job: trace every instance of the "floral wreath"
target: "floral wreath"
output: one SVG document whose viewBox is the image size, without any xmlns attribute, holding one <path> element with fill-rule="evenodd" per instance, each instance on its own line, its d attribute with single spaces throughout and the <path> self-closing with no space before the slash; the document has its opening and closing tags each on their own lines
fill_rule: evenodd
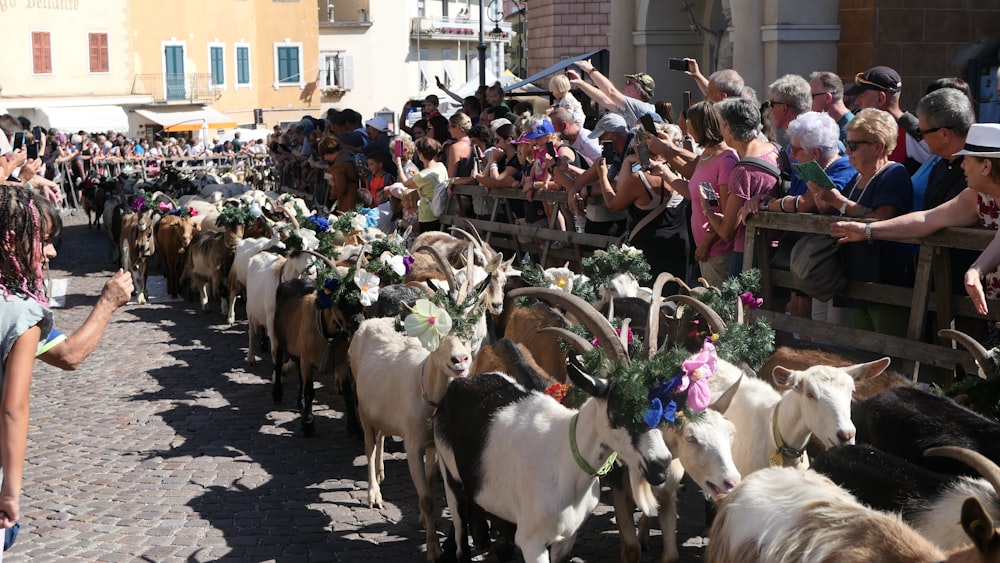
<svg viewBox="0 0 1000 563">
<path fill-rule="evenodd" d="M 402 319 L 397 319 L 396 326 L 397 331 L 404 332 L 409 336 L 417 338 L 425 348 L 432 352 L 439 346 L 441 338 L 449 334 L 453 334 L 463 341 L 469 341 L 474 337 L 476 325 L 483 313 L 483 308 L 476 303 L 476 295 L 471 295 L 462 303 L 456 305 L 444 291 L 439 290 L 427 298 L 418 299 L 413 307 L 409 308 L 411 312 Z"/>
<path fill-rule="evenodd" d="M 370 306 L 379 299 L 379 294 L 381 286 L 404 283 L 404 276 L 408 274 L 413 263 L 413 258 L 408 253 L 403 242 L 394 237 L 385 237 L 367 242 L 356 262 L 342 274 L 325 264 L 317 263 L 317 280 L 324 280 L 322 284 L 317 284 L 317 306 L 322 309 L 327 309 L 336 304 Z"/>
<path fill-rule="evenodd" d="M 583 273 L 587 275 L 597 287 L 607 286 L 614 277 L 623 273 L 631 274 L 637 281 L 642 282 L 651 279 L 649 263 L 645 258 L 642 250 L 626 245 L 617 246 L 613 245 L 604 250 L 597 250 L 589 257 L 582 260 Z"/>
<path fill-rule="evenodd" d="M 749 314 L 763 305 L 763 300 L 755 296 L 755 292 L 760 292 L 760 270 L 750 269 L 726 280 L 720 292 L 708 291 L 700 293 L 696 297 L 717 313 L 727 326 L 725 333 L 716 343 L 719 357 L 732 363 L 745 362 L 753 369 L 757 369 L 764 363 L 774 350 L 774 330 L 767 321 Z M 689 339 L 697 342 L 711 336 L 705 320 L 696 316 L 690 322 L 688 334 Z"/>
<path fill-rule="evenodd" d="M 242 225 L 249 228 L 262 214 L 260 206 L 256 204 L 248 205 L 238 204 L 236 205 L 224 205 L 221 210 L 216 220 L 216 225 L 224 227 Z"/>
</svg>

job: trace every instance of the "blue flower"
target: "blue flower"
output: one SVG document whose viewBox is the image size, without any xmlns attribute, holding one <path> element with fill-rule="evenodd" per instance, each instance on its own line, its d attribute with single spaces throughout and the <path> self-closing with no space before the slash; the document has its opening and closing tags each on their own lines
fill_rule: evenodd
<svg viewBox="0 0 1000 563">
<path fill-rule="evenodd" d="M 374 228 L 378 226 L 379 215 L 379 211 L 376 207 L 371 209 L 362 209 L 361 214 L 365 216 L 366 222 L 365 228 Z"/>
<path fill-rule="evenodd" d="M 649 427 L 656 428 L 662 420 L 670 423 L 674 422 L 678 406 L 676 402 L 672 397 L 672 393 L 682 381 L 682 376 L 678 375 L 668 380 L 661 378 L 659 384 L 649 391 L 648 396 L 650 400 L 650 406 L 645 412 L 644 420 Z"/>
<path fill-rule="evenodd" d="M 323 286 L 317 290 L 317 299 L 316 299 L 318 307 L 322 309 L 330 309 L 333 305 L 333 294 L 340 285 L 340 280 L 333 278 L 327 278 L 327 279 Z"/>
<path fill-rule="evenodd" d="M 317 214 L 314 214 L 306 218 L 307 222 L 315 226 L 314 230 L 318 232 L 324 232 L 328 230 L 330 226 L 330 223 L 328 219 L 324 217 Z"/>
</svg>

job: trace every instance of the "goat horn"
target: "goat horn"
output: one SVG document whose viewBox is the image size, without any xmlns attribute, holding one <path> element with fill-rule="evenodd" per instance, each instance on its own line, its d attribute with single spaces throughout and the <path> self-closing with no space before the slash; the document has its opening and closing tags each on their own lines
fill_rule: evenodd
<svg viewBox="0 0 1000 563">
<path fill-rule="evenodd" d="M 955 459 L 964 463 L 975 470 L 993 486 L 994 490 L 1000 494 L 1000 468 L 990 459 L 975 451 L 956 446 L 940 446 L 927 449 L 924 452 L 924 456 L 940 456 Z"/>
<path fill-rule="evenodd" d="M 425 282 L 410 281 L 405 284 L 406 287 L 410 287 L 415 288 L 422 290 L 430 297 L 434 297 L 435 291 L 428 286 Z"/>
<path fill-rule="evenodd" d="M 311 255 L 321 260 L 327 264 L 332 270 L 336 270 L 336 266 L 330 258 L 318 252 L 310 250 L 303 250 L 300 252 Z"/>
<path fill-rule="evenodd" d="M 648 317 L 647 316 L 645 350 L 647 359 L 651 359 L 656 353 L 659 347 L 658 342 L 659 319 L 662 303 L 662 290 L 667 283 L 676 280 L 674 276 L 668 272 L 662 272 L 657 277 L 653 285 Z"/>
<path fill-rule="evenodd" d="M 622 346 L 612 325 L 591 305 L 579 297 L 558 289 L 533 287 L 524 287 L 511 290 L 507 295 L 512 298 L 521 297 L 531 297 L 561 306 L 567 310 L 577 315 L 580 322 L 589 329 L 599 341 L 606 352 L 610 361 L 620 360 L 627 364 L 629 360 L 626 350 Z"/>
<path fill-rule="evenodd" d="M 279 201 L 278 206 L 282 213 L 288 218 L 290 223 L 296 231 L 300 226 L 294 214 L 283 204 L 282 205 Z"/>
<path fill-rule="evenodd" d="M 469 226 L 469 229 L 476 239 L 481 245 L 485 245 L 485 244 L 473 223 L 467 218 L 463 221 Z"/>
<path fill-rule="evenodd" d="M 724 334 L 727 328 L 725 323 L 719 315 L 705 303 L 693 297 L 686 295 L 679 294 L 667 298 L 666 301 L 674 301 L 691 307 L 701 314 L 705 320 L 709 323 L 711 329 L 720 335 Z"/>
<path fill-rule="evenodd" d="M 709 407 L 724 415 L 728 409 L 745 376 L 745 371 L 740 373 L 740 376 L 736 382 L 731 385 L 721 396 L 710 404 Z"/>
<path fill-rule="evenodd" d="M 155 191 L 150 197 L 150 202 L 155 201 L 160 198 L 163 198 L 170 202 L 174 207 L 177 207 L 177 202 L 172 197 L 167 194 L 160 191 Z"/>
<path fill-rule="evenodd" d="M 537 330 L 540 333 L 551 333 L 561 338 L 571 345 L 578 354 L 582 355 L 592 350 L 593 346 L 590 341 L 579 335 L 567 329 L 560 327 L 545 327 Z"/>
<path fill-rule="evenodd" d="M 982 344 L 967 334 L 963 332 L 951 329 L 942 329 L 938 331 L 938 336 L 950 338 L 961 345 L 969 351 L 984 374 L 989 378 L 996 369 L 996 362 Z"/>
<path fill-rule="evenodd" d="M 446 258 L 442 255 L 439 249 L 430 245 L 422 245 L 412 250 L 413 253 L 422 252 L 429 254 L 437 263 L 442 272 L 445 276 L 446 280 L 449 285 L 449 292 L 455 291 L 458 285 L 456 281 L 453 268 Z"/>
<path fill-rule="evenodd" d="M 474 249 L 472 245 L 469 245 L 466 255 L 466 277 L 458 291 L 455 300 L 456 305 L 463 304 L 473 287 L 474 259 Z"/>
</svg>

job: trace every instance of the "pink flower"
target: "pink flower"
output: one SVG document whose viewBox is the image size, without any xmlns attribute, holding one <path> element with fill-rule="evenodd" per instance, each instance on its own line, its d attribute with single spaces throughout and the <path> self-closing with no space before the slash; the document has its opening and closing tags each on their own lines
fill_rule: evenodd
<svg viewBox="0 0 1000 563">
<path fill-rule="evenodd" d="M 684 372 L 678 391 L 688 390 L 686 406 L 695 412 L 701 412 L 711 403 L 711 393 L 708 386 L 708 378 L 713 376 L 717 368 L 717 358 L 715 346 L 707 338 L 702 349 L 696 356 L 685 361 L 682 365 Z"/>
<path fill-rule="evenodd" d="M 159 211 L 163 212 L 167 212 L 171 210 L 173 206 L 170 202 L 166 202 L 163 201 L 159 202 L 158 207 Z"/>
<path fill-rule="evenodd" d="M 631 327 L 629 327 L 627 333 L 627 344 L 631 344 L 633 340 L 633 333 Z M 601 347 L 600 340 L 596 337 L 592 339 L 591 344 L 596 347 Z M 620 337 L 621 332 L 621 328 L 615 328 L 616 332 Z"/>
<path fill-rule="evenodd" d="M 763 298 L 755 298 L 752 292 L 745 292 L 739 296 L 741 301 L 742 305 L 750 310 L 754 310 L 760 307 L 763 302 Z"/>
</svg>

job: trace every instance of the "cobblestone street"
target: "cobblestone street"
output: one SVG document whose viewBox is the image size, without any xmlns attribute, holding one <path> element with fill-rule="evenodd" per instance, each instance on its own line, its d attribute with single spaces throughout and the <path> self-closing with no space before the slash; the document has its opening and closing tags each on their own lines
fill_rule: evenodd
<svg viewBox="0 0 1000 563">
<path fill-rule="evenodd" d="M 193 303 L 160 299 L 144 306 L 130 304 L 117 312 L 98 349 L 76 372 L 62 372 L 38 362 L 35 371 L 20 538 L 6 556 L 8 562 L 81 561 L 424 561 L 422 527 L 401 444 L 388 441 L 383 510 L 368 509 L 362 442 L 347 436 L 342 419 L 343 402 L 331 392 L 329 374 L 319 375 L 316 399 L 316 437 L 302 438 L 294 403 L 297 380 L 285 377 L 285 403 L 273 405 L 269 388 L 270 357 L 253 366 L 245 365 L 246 321 L 227 327 L 216 303 L 211 313 L 204 313 Z M 88 230 L 82 213 L 64 216 L 66 226 L 51 275 L 67 279 L 64 305 L 55 310 L 56 326 L 66 333 L 83 323 L 110 271 L 107 232 Z M 603 503 L 579 534 L 573 556 L 588 563 L 620 560 L 612 509 Z M 682 503 L 679 544 L 701 533 L 704 523 L 701 498 L 689 483 Z M 436 484 L 439 533 L 451 528 L 443 513 L 444 497 L 440 483 Z M 642 561 L 658 561 L 661 542 L 657 531 Z M 703 548 L 682 548 L 682 561 L 700 561 Z"/>
</svg>

